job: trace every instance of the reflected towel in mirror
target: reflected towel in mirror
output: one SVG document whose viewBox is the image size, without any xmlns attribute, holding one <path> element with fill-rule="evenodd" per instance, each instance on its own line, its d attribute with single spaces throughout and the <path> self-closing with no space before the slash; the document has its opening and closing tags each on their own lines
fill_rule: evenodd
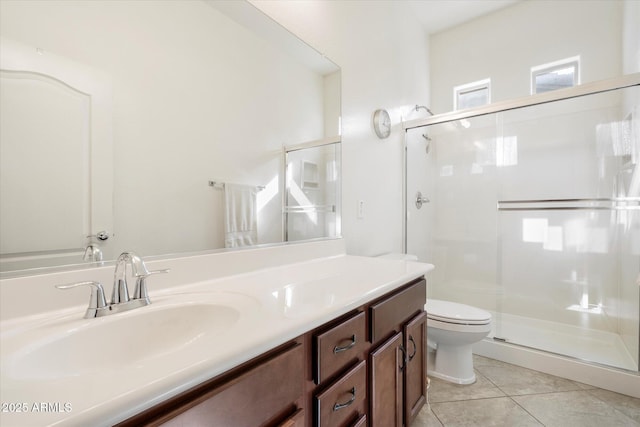
<svg viewBox="0 0 640 427">
<path fill-rule="evenodd" d="M 225 247 L 230 248 L 252 245 L 257 244 L 257 224 L 256 197 L 257 191 L 255 186 L 250 186 L 235 184 L 225 183 L 224 189 L 225 199 Z"/>
</svg>

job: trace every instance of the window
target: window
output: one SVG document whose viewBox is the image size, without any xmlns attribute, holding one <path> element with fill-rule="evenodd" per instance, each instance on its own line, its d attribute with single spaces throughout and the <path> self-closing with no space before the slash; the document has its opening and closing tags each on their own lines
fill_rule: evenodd
<svg viewBox="0 0 640 427">
<path fill-rule="evenodd" d="M 490 103 L 490 78 L 454 87 L 454 110 L 458 110 L 476 107 Z"/>
<path fill-rule="evenodd" d="M 574 86 L 580 84 L 579 77 L 579 66 L 580 58 L 577 56 L 558 61 L 537 66 L 531 68 L 531 94 L 541 93 Z"/>
</svg>

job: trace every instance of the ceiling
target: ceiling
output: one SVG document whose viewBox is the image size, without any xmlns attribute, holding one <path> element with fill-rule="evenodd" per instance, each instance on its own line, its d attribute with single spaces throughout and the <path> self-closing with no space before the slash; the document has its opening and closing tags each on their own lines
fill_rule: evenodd
<svg viewBox="0 0 640 427">
<path fill-rule="evenodd" d="M 470 20 L 510 5 L 521 0 L 407 0 L 407 2 L 414 11 L 416 16 L 427 33 L 434 33 Z"/>
</svg>

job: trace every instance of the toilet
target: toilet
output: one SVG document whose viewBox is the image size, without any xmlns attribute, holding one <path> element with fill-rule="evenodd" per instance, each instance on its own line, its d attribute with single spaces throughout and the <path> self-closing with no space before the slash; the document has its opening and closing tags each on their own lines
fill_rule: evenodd
<svg viewBox="0 0 640 427">
<path fill-rule="evenodd" d="M 463 304 L 428 298 L 424 308 L 427 313 L 427 375 L 458 384 L 472 384 L 477 380 L 473 368 L 473 359 L 472 346 L 487 336 L 491 331 L 491 313 L 478 308 Z M 412 261 L 418 261 L 417 256 L 409 254 L 388 253 L 378 256 L 386 259 Z"/>
<path fill-rule="evenodd" d="M 425 310 L 427 314 L 427 348 L 428 352 L 427 367 L 428 375 L 458 384 L 471 384 L 475 382 L 476 378 L 473 368 L 472 345 L 487 336 L 491 330 L 491 314 L 481 309 L 463 304 L 433 299 L 427 299 Z"/>
</svg>

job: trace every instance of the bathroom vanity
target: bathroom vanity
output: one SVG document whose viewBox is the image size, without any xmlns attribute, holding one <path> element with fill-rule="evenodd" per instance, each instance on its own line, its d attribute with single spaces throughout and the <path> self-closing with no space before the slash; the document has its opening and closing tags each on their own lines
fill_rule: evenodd
<svg viewBox="0 0 640 427">
<path fill-rule="evenodd" d="M 2 403 L 25 403 L 24 412 L 6 411 L 0 414 L 2 425 L 198 425 L 264 425 L 285 426 L 402 425 L 411 421 L 425 401 L 425 351 L 426 317 L 423 309 L 426 291 L 425 274 L 434 267 L 429 264 L 345 255 L 341 240 L 262 248 L 147 262 L 154 269 L 170 268 L 172 272 L 149 280 L 151 305 L 104 318 L 83 319 L 88 290 L 56 290 L 53 285 L 81 280 L 102 280 L 108 293 L 113 267 L 2 280 L 0 301 L 2 316 Z M 39 402 L 60 403 L 61 411 L 35 412 L 32 405 Z M 43 298 L 23 304 L 36 288 Z"/>
<path fill-rule="evenodd" d="M 404 419 L 409 426 L 426 400 L 426 366 L 425 351 L 426 315 L 423 310 L 426 293 L 425 279 L 416 279 L 378 299 L 321 326 L 218 377 L 205 382 L 124 422 L 119 426 L 162 425 L 170 426 L 193 425 L 230 425 L 325 426 L 329 427 L 367 425 L 367 418 L 376 426 L 402 426 Z"/>
</svg>

